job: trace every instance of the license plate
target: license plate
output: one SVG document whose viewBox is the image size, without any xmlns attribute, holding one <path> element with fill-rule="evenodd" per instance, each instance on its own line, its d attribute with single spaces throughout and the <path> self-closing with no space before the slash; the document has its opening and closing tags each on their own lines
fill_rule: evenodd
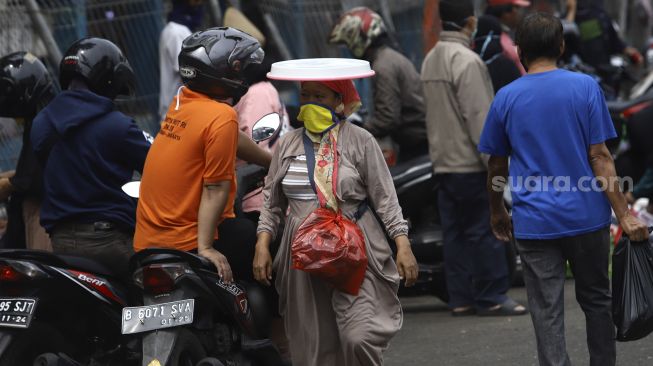
<svg viewBox="0 0 653 366">
<path fill-rule="evenodd" d="M 36 299 L 28 298 L 0 298 L 0 326 L 5 327 L 24 328 L 28 328 L 31 322 L 37 303 Z"/>
<path fill-rule="evenodd" d="M 193 323 L 194 303 L 194 299 L 186 299 L 184 300 L 146 306 L 123 308 L 122 315 L 122 334 L 130 334 L 159 329 L 174 327 Z"/>
</svg>

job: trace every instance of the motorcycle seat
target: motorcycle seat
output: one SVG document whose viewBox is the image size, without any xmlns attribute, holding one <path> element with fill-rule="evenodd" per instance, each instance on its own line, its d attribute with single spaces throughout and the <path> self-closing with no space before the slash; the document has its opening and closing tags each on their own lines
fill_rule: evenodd
<svg viewBox="0 0 653 366">
<path fill-rule="evenodd" d="M 115 272 L 100 263 L 88 258 L 72 255 L 55 254 L 50 252 L 33 250 L 19 249 L 0 250 L 0 258 L 5 258 L 9 259 L 33 261 L 53 266 L 87 272 L 99 275 L 110 276 L 116 277 Z"/>
<path fill-rule="evenodd" d="M 162 248 L 150 248 L 137 252 L 130 261 L 130 270 L 134 271 L 135 269 L 151 264 L 160 263 L 183 262 L 187 263 L 192 267 L 200 268 L 215 271 L 215 266 L 209 260 L 194 253 Z"/>
<path fill-rule="evenodd" d="M 392 175 L 395 187 L 399 187 L 413 180 L 418 177 L 430 174 L 432 174 L 432 163 L 429 155 L 424 155 L 401 163 L 389 169 Z"/>
<path fill-rule="evenodd" d="M 650 101 L 652 97 L 645 95 L 635 99 L 624 101 L 606 101 L 608 108 L 609 112 L 614 114 L 617 113 L 622 113 L 630 108 L 643 102 Z"/>
<path fill-rule="evenodd" d="M 82 257 L 70 255 L 56 255 L 64 261 L 69 268 L 104 276 L 117 277 L 118 275 L 116 272 L 100 263 L 90 259 Z"/>
</svg>

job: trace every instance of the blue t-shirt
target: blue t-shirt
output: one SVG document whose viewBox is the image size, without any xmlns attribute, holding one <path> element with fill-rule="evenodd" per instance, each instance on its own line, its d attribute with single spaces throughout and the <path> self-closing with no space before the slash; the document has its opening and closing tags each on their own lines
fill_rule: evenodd
<svg viewBox="0 0 653 366">
<path fill-rule="evenodd" d="M 496 156 L 510 156 L 509 181 L 513 199 L 513 222 L 516 239 L 553 239 L 584 234 L 610 225 L 611 211 L 606 194 L 598 190 L 588 156 L 590 145 L 598 144 L 617 136 L 601 90 L 596 82 L 588 76 L 563 70 L 555 70 L 547 72 L 526 75 L 500 90 L 490 108 L 478 148 L 480 152 Z"/>
</svg>

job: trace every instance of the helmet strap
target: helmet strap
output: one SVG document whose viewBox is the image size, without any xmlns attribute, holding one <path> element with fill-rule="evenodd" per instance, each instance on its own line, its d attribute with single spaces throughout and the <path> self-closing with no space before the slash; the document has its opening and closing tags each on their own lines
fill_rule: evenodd
<svg viewBox="0 0 653 366">
<path fill-rule="evenodd" d="M 180 104 L 180 100 L 179 96 L 182 89 L 183 87 L 184 89 L 184 85 L 183 85 L 179 87 L 177 92 L 176 94 L 176 98 L 177 96 L 175 111 L 179 110 Z"/>
</svg>

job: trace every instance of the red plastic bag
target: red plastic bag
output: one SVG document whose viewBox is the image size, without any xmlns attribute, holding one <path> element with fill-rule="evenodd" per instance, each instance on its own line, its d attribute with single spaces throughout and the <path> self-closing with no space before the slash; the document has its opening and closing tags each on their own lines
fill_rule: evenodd
<svg viewBox="0 0 653 366">
<path fill-rule="evenodd" d="M 364 235 L 358 225 L 332 210 L 324 208 L 318 208 L 309 215 L 299 227 L 291 246 L 292 264 L 294 269 L 302 270 L 320 278 L 339 290 L 352 295 L 357 295 L 364 278 L 367 265 L 367 260 Z"/>
</svg>

